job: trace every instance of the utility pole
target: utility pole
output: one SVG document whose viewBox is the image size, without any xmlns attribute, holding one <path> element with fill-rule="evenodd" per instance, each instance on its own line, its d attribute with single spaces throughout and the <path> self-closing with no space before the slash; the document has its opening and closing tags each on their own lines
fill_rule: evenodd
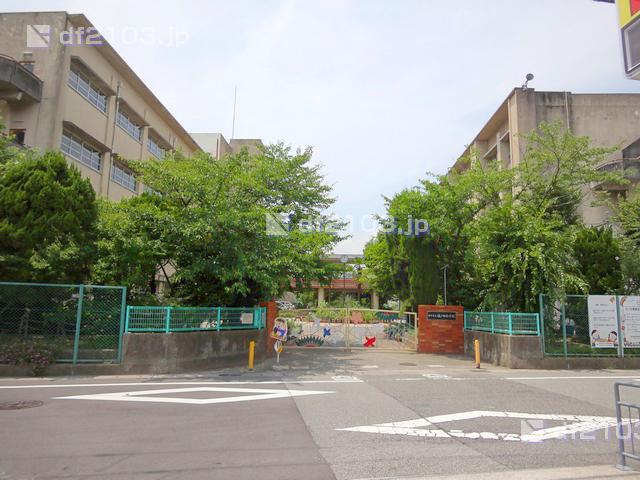
<svg viewBox="0 0 640 480">
<path fill-rule="evenodd" d="M 444 273 L 443 287 L 444 293 L 444 305 L 447 305 L 447 273 L 448 265 L 445 265 L 442 269 Z"/>
</svg>

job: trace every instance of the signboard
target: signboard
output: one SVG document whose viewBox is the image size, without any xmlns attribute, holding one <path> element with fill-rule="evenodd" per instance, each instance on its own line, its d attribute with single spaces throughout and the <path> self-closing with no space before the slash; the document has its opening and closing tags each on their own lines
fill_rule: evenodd
<svg viewBox="0 0 640 480">
<path fill-rule="evenodd" d="M 274 322 L 274 326 L 271 333 L 271 337 L 277 340 L 281 341 L 285 341 L 287 337 L 287 323 L 286 319 L 280 318 L 276 318 Z"/>
<path fill-rule="evenodd" d="M 629 78 L 640 79 L 640 0 L 617 0 L 617 4 L 619 15 L 619 22 L 621 30 L 623 52 L 625 72 Z"/>
<path fill-rule="evenodd" d="M 614 348 L 618 346 L 617 302 L 616 296 L 608 295 L 588 295 L 588 317 L 590 341 L 592 348 Z"/>
<path fill-rule="evenodd" d="M 631 348 L 635 348 L 640 347 L 640 296 L 623 296 L 619 298 L 619 306 L 621 321 L 621 329 L 623 333 L 624 343 L 624 347 Z"/>
<path fill-rule="evenodd" d="M 429 311 L 431 312 L 427 312 L 427 319 L 430 320 L 450 320 L 455 321 L 457 316 L 456 312 L 436 311 Z"/>
</svg>

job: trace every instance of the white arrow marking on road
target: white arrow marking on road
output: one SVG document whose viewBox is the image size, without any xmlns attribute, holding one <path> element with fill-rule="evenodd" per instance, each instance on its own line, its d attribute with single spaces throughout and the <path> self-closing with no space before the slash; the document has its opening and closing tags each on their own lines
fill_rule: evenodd
<svg viewBox="0 0 640 480">
<path fill-rule="evenodd" d="M 336 429 L 340 431 L 345 431 L 425 437 L 430 438 L 453 438 L 486 439 L 527 442 L 539 442 L 549 439 L 556 439 L 584 432 L 590 432 L 616 426 L 617 422 L 616 417 L 605 417 L 578 415 L 535 414 L 512 412 L 482 411 L 468 411 L 416 419 L 412 420 Z M 494 432 L 465 432 L 461 430 L 445 430 L 435 424 L 472 419 L 483 417 L 511 418 L 525 420 L 548 420 L 570 422 L 572 423 L 529 431 L 521 434 Z M 633 420 L 632 423 L 638 423 L 640 420 Z"/>
<path fill-rule="evenodd" d="M 182 388 L 109 393 L 57 397 L 53 399 L 94 400 L 121 401 L 167 403 L 191 404 L 199 405 L 225 403 L 295 397 L 299 396 L 335 393 L 330 391 L 292 390 L 259 389 L 247 388 L 202 387 Z M 149 396 L 154 395 L 184 393 L 191 393 L 194 392 L 216 392 L 253 394 L 228 397 L 206 398 L 160 397 Z"/>
</svg>

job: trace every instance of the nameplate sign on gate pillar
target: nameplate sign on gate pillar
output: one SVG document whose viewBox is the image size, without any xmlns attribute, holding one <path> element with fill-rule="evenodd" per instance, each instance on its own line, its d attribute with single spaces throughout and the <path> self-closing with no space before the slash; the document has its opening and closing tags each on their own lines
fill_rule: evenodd
<svg viewBox="0 0 640 480">
<path fill-rule="evenodd" d="M 446 311 L 427 311 L 427 320 L 450 320 L 455 321 L 457 317 L 456 312 Z"/>
<path fill-rule="evenodd" d="M 462 306 L 440 305 L 420 305 L 418 309 L 418 353 L 427 353 L 462 354 L 464 351 L 464 309 Z"/>
</svg>

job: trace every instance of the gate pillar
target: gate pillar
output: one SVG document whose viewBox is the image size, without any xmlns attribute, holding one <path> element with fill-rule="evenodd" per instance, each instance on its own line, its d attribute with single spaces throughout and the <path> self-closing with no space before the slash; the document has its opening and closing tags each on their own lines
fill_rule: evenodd
<svg viewBox="0 0 640 480">
<path fill-rule="evenodd" d="M 271 333 L 273 330 L 278 311 L 277 305 L 275 301 L 268 301 L 264 302 L 260 302 L 260 306 L 266 308 L 266 343 L 267 355 L 271 355 L 275 353 L 274 349 L 275 339 L 271 338 Z"/>
<path fill-rule="evenodd" d="M 418 310 L 418 353 L 429 353 L 460 354 L 464 353 L 464 309 L 462 306 L 428 305 L 419 305 Z"/>
</svg>

